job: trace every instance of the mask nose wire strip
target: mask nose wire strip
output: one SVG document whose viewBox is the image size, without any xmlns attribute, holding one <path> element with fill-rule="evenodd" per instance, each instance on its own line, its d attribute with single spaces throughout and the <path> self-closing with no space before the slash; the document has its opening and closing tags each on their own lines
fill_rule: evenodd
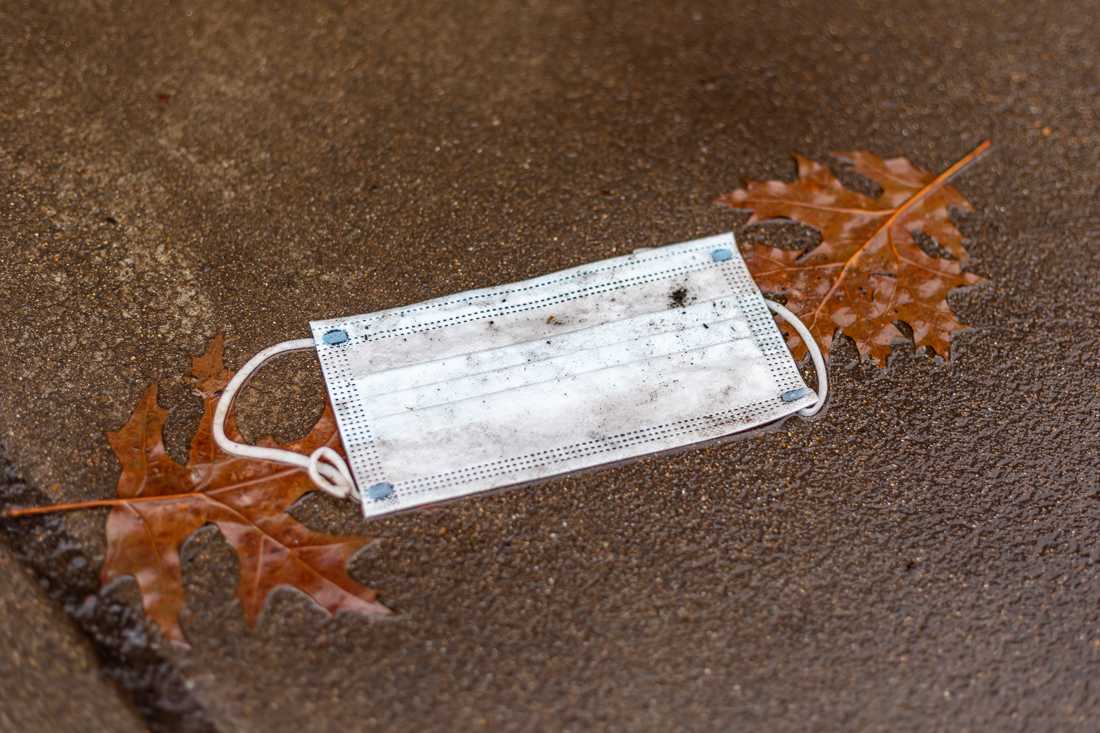
<svg viewBox="0 0 1100 733">
<path fill-rule="evenodd" d="M 215 443 L 226 453 L 236 456 L 280 463 L 305 469 L 313 483 L 321 490 L 340 498 L 358 495 L 350 470 L 340 454 L 328 446 L 319 447 L 308 456 L 287 450 L 242 444 L 232 440 L 226 435 L 224 427 L 226 418 L 236 395 L 251 376 L 264 362 L 282 353 L 316 348 L 312 337 L 279 343 L 261 351 L 251 358 L 233 377 L 223 391 L 215 410 L 212 428 Z"/>
<path fill-rule="evenodd" d="M 814 404 L 800 410 L 798 414 L 804 417 L 810 417 L 818 413 L 826 402 L 828 389 L 828 381 L 827 368 L 817 342 L 798 316 L 781 304 L 769 300 L 765 300 L 768 307 L 777 315 L 793 327 L 806 345 L 814 365 L 817 378 L 817 389 L 818 399 Z"/>
</svg>

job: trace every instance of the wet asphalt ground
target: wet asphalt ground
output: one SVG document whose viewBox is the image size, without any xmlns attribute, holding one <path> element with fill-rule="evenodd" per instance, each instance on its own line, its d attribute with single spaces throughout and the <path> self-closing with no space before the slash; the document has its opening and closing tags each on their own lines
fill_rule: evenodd
<svg viewBox="0 0 1100 733">
<path fill-rule="evenodd" d="M 813 234 L 794 226 L 745 227 L 746 216 L 711 203 L 745 180 L 793 176 L 792 151 L 823 160 L 829 151 L 865 148 L 939 171 L 989 136 L 995 149 L 954 183 L 976 208 L 959 221 L 983 285 L 951 298 L 968 331 L 947 363 L 901 346 L 885 370 L 863 363 L 844 341 L 831 358 L 832 402 L 820 420 L 790 421 L 768 433 L 570 476 L 535 486 L 366 525 L 353 506 L 314 495 L 294 511 L 312 527 L 378 538 L 352 567 L 399 615 L 390 621 L 326 617 L 295 592 L 277 593 L 256 630 L 246 629 L 235 596 L 236 558 L 214 529 L 204 529 L 184 549 L 190 650 L 174 649 L 143 629 L 132 583 L 92 595 L 104 548 L 104 511 L 7 524 L 4 585 L 0 637 L 46 624 L 73 660 L 96 654 L 105 698 L 116 694 L 156 730 L 1095 730 L 1100 703 L 1095 681 L 1100 661 L 1100 218 L 1100 48 L 1094 39 L 1098 2 L 866 3 L 238 3 L 41 3 L 10 0 L 0 10 L 0 442 L 11 465 L 0 503 L 111 497 L 118 469 L 102 433 L 122 425 L 147 382 L 161 382 L 171 451 L 182 457 L 199 412 L 185 375 L 191 355 L 224 330 L 233 367 L 268 344 L 305 335 L 308 320 L 376 310 L 731 229 L 743 240 L 807 247 Z M 315 361 L 296 355 L 259 376 L 240 404 L 248 433 L 294 437 L 314 421 L 324 395 Z M 24 665 L 43 685 L 68 681 L 72 666 Z M 100 728 L 125 728 L 110 702 L 86 711 Z M 38 687 L 5 683 L 2 707 L 15 708 Z M 43 730 L 65 727 L 46 710 L 33 718 Z"/>
</svg>

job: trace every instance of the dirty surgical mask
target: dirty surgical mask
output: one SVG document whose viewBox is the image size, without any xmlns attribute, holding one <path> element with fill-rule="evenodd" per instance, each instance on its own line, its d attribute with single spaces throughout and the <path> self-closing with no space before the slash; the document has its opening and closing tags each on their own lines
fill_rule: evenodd
<svg viewBox="0 0 1100 733">
<path fill-rule="evenodd" d="M 335 495 L 357 497 L 368 518 L 738 433 L 797 413 L 810 417 L 823 406 L 827 389 L 826 369 L 813 338 L 793 313 L 763 298 L 740 257 L 731 233 L 647 250 L 511 284 L 471 291 L 385 311 L 312 323 L 313 338 L 281 343 L 254 356 L 233 378 L 215 409 L 214 438 L 226 453 L 304 467 L 318 487 Z M 224 424 L 234 396 L 255 369 L 277 353 L 316 348 L 348 461 L 329 447 L 309 455 L 237 443 L 225 436 Z M 772 316 L 773 311 L 793 326 L 810 348 L 818 379 L 818 395 L 806 386 Z"/>
</svg>

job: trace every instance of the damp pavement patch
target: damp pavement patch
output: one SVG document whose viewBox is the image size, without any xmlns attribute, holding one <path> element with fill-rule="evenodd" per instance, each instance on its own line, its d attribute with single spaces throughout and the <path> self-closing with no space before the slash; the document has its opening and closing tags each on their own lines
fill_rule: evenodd
<svg viewBox="0 0 1100 733">
<path fill-rule="evenodd" d="M 124 701 L 111 682 L 103 676 L 93 652 L 87 641 L 37 585 L 31 573 L 21 565 L 4 546 L 0 545 L 0 652 L 0 678 L 4 679 L 0 716 L 0 730 L 33 732 L 85 730 L 92 721 L 96 729 L 122 732 L 147 730 L 141 720 Z"/>
<path fill-rule="evenodd" d="M 869 13 L 855 5 L 700 2 L 637 9 L 576 3 L 390 8 L 381 4 L 199 4 L 55 9 L 24 1 L 5 12 L 0 71 L 0 299 L 0 439 L 34 494 L 55 501 L 112 497 L 118 469 L 102 434 L 123 424 L 148 382 L 161 381 L 170 450 L 181 461 L 200 413 L 184 370 L 214 334 L 225 330 L 231 367 L 273 342 L 307 335 L 307 321 L 392 307 L 733 229 L 739 242 L 806 248 L 815 238 L 796 225 L 747 226 L 747 216 L 711 203 L 746 179 L 794 178 L 792 151 L 823 161 L 831 150 L 868 149 L 938 171 L 989 136 L 994 151 L 954 183 L 976 209 L 958 219 L 983 285 L 949 299 L 964 324 L 949 365 L 903 345 L 885 370 L 861 363 L 843 338 L 831 356 L 832 403 L 818 421 L 567 477 L 524 489 L 367 524 L 354 505 L 312 495 L 294 510 L 300 520 L 326 533 L 364 533 L 381 540 L 352 562 L 352 574 L 399 614 L 386 622 L 323 614 L 293 591 L 276 592 L 255 631 L 246 629 L 236 597 L 237 560 L 214 529 L 201 530 L 182 550 L 189 651 L 148 639 L 147 651 L 178 675 L 160 704 L 171 712 L 226 730 L 391 729 L 806 729 L 1090 729 L 1100 710 L 1090 673 L 1100 658 L 1100 497 L 1100 407 L 1098 403 L 1100 228 L 1094 209 L 1100 142 L 1096 113 L 1098 46 L 1077 2 L 1008 2 L 992 13 L 983 5 L 896 3 Z M 316 420 L 324 392 L 313 357 L 298 354 L 263 371 L 238 403 L 246 437 L 295 438 Z M 95 575 L 103 559 L 105 510 L 56 519 Z M 32 541 L 20 557 L 42 577 L 58 569 Z M 133 610 L 133 584 L 119 583 L 110 596 Z M 845 185 L 868 185 L 840 166 Z M 111 642 L 126 660 L 126 637 Z"/>
<path fill-rule="evenodd" d="M 0 722 L 24 721 L 32 727 L 15 727 L 11 730 L 32 730 L 59 725 L 64 729 L 83 711 L 91 722 L 103 721 L 102 729 L 110 730 L 117 701 L 140 716 L 141 729 L 182 733 L 209 733 L 213 728 L 176 667 L 158 651 L 157 638 L 148 631 L 142 613 L 117 587 L 99 588 L 99 574 L 75 538 L 67 532 L 60 515 L 45 515 L 0 523 L 0 553 L 14 574 L 0 595 L 0 632 L 8 642 L 9 657 L 3 661 L 20 670 L 0 700 Z M 48 503 L 50 498 L 25 484 L 0 452 L 0 511 L 10 506 L 30 506 Z M 89 703 L 94 678 L 99 680 L 104 702 L 99 706 Z M 64 689 L 73 687 L 71 704 L 57 694 L 56 688 Z M 91 666 L 92 674 L 80 671 Z"/>
</svg>

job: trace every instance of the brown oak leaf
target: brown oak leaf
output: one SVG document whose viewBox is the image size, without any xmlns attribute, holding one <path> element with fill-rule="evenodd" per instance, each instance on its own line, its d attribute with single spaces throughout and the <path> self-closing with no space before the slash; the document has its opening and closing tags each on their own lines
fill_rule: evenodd
<svg viewBox="0 0 1100 733">
<path fill-rule="evenodd" d="M 205 409 L 191 444 L 188 463 L 181 465 L 167 454 L 161 433 L 168 413 L 158 405 L 156 384 L 148 388 L 127 423 L 107 436 L 122 467 L 115 499 L 11 511 L 14 516 L 95 506 L 113 506 L 107 521 L 108 551 L 101 574 L 103 584 L 130 575 L 137 581 L 146 615 L 173 641 L 185 643 L 179 617 L 185 605 L 179 550 L 190 535 L 208 523 L 216 526 L 238 555 L 240 570 L 238 596 L 248 624 L 254 626 L 270 592 L 280 586 L 299 589 L 330 613 L 350 611 L 374 615 L 390 613 L 376 598 L 376 592 L 354 581 L 345 569 L 349 558 L 369 542 L 365 537 L 324 535 L 309 529 L 285 512 L 314 487 L 305 471 L 280 464 L 233 457 L 217 448 L 210 429 L 218 397 L 232 375 L 222 364 L 223 339 L 219 334 L 203 355 L 193 359 L 192 374 Z M 307 454 L 323 444 L 342 451 L 331 407 L 328 403 L 310 434 L 281 448 Z M 240 439 L 232 413 L 227 420 L 226 433 L 236 440 Z M 259 444 L 277 446 L 273 438 L 264 438 Z"/>
<path fill-rule="evenodd" d="M 851 337 L 861 356 L 884 366 L 893 345 L 905 339 L 895 323 L 904 322 L 912 331 L 914 344 L 948 358 L 951 338 L 964 328 L 950 309 L 946 298 L 953 289 L 981 282 L 981 277 L 961 270 L 968 258 L 960 233 L 950 218 L 950 210 L 971 211 L 970 203 L 946 182 L 986 151 L 991 143 L 987 141 L 939 175 L 920 169 L 904 158 L 883 159 L 866 151 L 833 154 L 882 188 L 880 196 L 872 197 L 845 188 L 826 166 L 797 155 L 798 179 L 790 183 L 779 181 L 755 182 L 718 198 L 718 203 L 752 212 L 749 224 L 779 218 L 792 219 L 820 231 L 822 242 L 805 253 L 760 245 L 743 247 L 744 260 L 762 292 L 784 296 L 787 307 L 801 317 L 827 356 L 837 332 Z M 932 239 L 955 259 L 926 255 L 914 236 L 919 232 Z M 799 336 L 789 331 L 789 343 L 797 359 L 807 351 Z"/>
</svg>

